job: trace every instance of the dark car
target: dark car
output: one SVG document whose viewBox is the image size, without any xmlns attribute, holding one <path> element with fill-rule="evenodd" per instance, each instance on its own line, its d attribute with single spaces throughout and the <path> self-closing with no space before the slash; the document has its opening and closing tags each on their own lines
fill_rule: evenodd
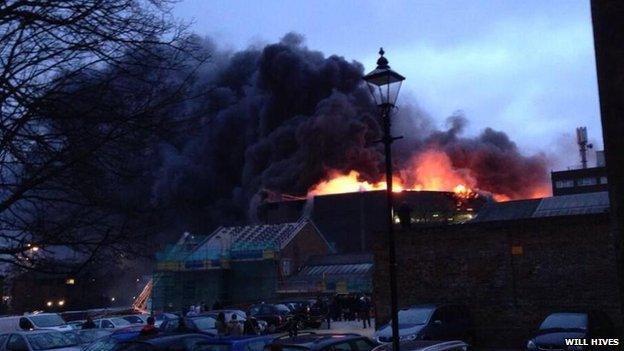
<svg viewBox="0 0 624 351">
<path fill-rule="evenodd" d="M 192 351 L 196 350 L 202 343 L 211 339 L 213 337 L 203 334 L 198 334 L 190 333 L 188 334 L 180 334 L 174 335 L 158 336 L 147 338 L 141 338 L 131 341 L 120 343 L 117 346 L 114 350 L 151 351 L 159 350 Z"/>
<path fill-rule="evenodd" d="M 166 333 L 186 331 L 196 332 L 216 336 L 217 334 L 216 324 L 217 320 L 217 314 L 211 313 L 196 315 L 175 319 L 171 318 L 165 321 L 159 326 L 159 330 Z M 183 321 L 183 327 L 179 324 Z"/>
<path fill-rule="evenodd" d="M 299 314 L 302 318 L 303 322 L 306 327 L 319 328 L 322 322 L 326 319 L 326 315 L 328 312 L 326 305 L 324 308 L 320 306 L 315 299 L 291 299 L 279 301 L 282 304 L 287 305 L 291 310 L 293 314 Z"/>
<path fill-rule="evenodd" d="M 221 337 L 203 341 L 197 344 L 194 351 L 263 351 L 264 347 L 275 339 L 276 335 L 263 335 L 261 336 L 249 336 L 227 337 Z"/>
<path fill-rule="evenodd" d="M 261 303 L 263 304 L 252 305 L 249 309 L 248 315 L 260 320 L 265 321 L 267 325 L 268 332 L 274 332 L 284 330 L 288 325 L 293 316 L 293 312 L 284 304 L 279 304 Z"/>
<path fill-rule="evenodd" d="M 328 333 L 326 334 L 306 333 L 295 337 L 279 337 L 265 347 L 265 351 L 355 351 L 370 351 L 379 344 L 366 337 L 356 334 L 342 334 Z"/>
<path fill-rule="evenodd" d="M 466 351 L 470 349 L 470 345 L 462 341 L 442 341 L 420 340 L 415 340 L 413 341 L 401 342 L 400 347 L 401 351 Z M 375 348 L 373 351 L 392 351 L 392 344 L 384 344 Z"/>
<path fill-rule="evenodd" d="M 527 342 L 527 350 L 555 349 L 583 350 L 583 345 L 566 345 L 566 339 L 582 339 L 589 344 L 591 338 L 602 338 L 606 339 L 618 337 L 611 321 L 607 315 L 602 312 L 597 311 L 593 312 L 569 312 L 555 313 L 551 314 L 544 319 L 534 337 Z"/>
<path fill-rule="evenodd" d="M 424 305 L 417 305 L 400 310 L 398 314 L 399 322 L 399 336 L 401 341 L 424 340 L 461 340 L 470 344 L 474 344 L 474 330 L 472 320 L 468 310 L 464 306 L 451 304 L 428 304 Z M 375 334 L 375 338 L 380 342 L 391 342 L 392 332 L 391 324 L 389 323 L 380 328 Z"/>
</svg>

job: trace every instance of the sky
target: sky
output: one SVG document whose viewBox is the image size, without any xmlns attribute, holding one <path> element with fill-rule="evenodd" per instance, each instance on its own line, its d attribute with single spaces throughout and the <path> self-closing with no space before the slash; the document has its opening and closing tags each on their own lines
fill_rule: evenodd
<svg viewBox="0 0 624 351">
<path fill-rule="evenodd" d="M 191 29 L 198 34 L 211 37 L 224 50 L 235 50 L 277 41 L 289 31 L 304 35 L 308 48 L 362 62 L 368 72 L 374 68 L 379 47 L 383 46 L 392 68 L 407 77 L 397 105 L 412 104 L 424 109 L 442 129 L 445 119 L 455 111 L 462 110 L 470 122 L 466 135 L 473 135 L 488 126 L 506 132 L 527 155 L 544 151 L 551 159 L 551 170 L 574 166 L 580 162 L 575 144 L 575 127 L 587 126 L 590 140 L 596 149 L 602 149 L 601 127 L 589 1 L 575 0 L 463 0 L 413 0 L 409 1 L 347 0 L 293 0 L 289 1 L 243 0 L 183 0 L 174 7 L 174 15 L 185 21 L 192 21 Z"/>
</svg>

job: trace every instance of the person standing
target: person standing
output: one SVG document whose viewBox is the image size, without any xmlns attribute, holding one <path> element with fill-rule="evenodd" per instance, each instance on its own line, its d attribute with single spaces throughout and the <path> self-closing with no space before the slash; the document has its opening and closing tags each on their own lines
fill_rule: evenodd
<svg viewBox="0 0 624 351">
<path fill-rule="evenodd" d="M 91 317 L 92 316 L 87 316 L 86 321 L 82 324 L 81 329 L 95 329 L 96 327 L 96 325 Z"/>
<path fill-rule="evenodd" d="M 215 324 L 217 331 L 218 336 L 223 336 L 227 335 L 228 331 L 228 326 L 225 319 L 225 315 L 223 312 L 219 312 L 217 316 L 217 320 Z"/>
<path fill-rule="evenodd" d="M 228 324 L 228 334 L 231 336 L 239 336 L 243 335 L 243 328 L 242 324 L 238 321 L 237 316 L 236 314 L 232 314 L 231 318 Z"/>
<path fill-rule="evenodd" d="M 370 300 L 367 296 L 363 295 L 361 299 L 361 304 L 360 313 L 363 324 L 363 328 L 366 329 L 367 327 L 367 323 L 369 328 L 371 327 L 371 322 L 370 315 L 371 305 Z"/>
<path fill-rule="evenodd" d="M 151 316 L 147 318 L 147 324 L 140 330 L 140 334 L 141 336 L 145 336 L 154 335 L 158 333 L 158 330 L 155 326 L 155 320 L 153 316 Z"/>
</svg>

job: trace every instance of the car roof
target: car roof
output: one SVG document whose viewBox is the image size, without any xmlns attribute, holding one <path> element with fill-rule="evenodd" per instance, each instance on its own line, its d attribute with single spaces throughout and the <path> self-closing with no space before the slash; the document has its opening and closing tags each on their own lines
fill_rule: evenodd
<svg viewBox="0 0 624 351">
<path fill-rule="evenodd" d="M 159 335 L 157 334 L 151 337 L 135 340 L 137 342 L 143 342 L 148 343 L 154 345 L 164 345 L 175 342 L 183 338 L 188 337 L 203 337 L 207 340 L 214 339 L 210 335 L 201 333 L 183 333 L 181 334 L 173 334 Z"/>
<path fill-rule="evenodd" d="M 408 351 L 425 351 L 429 349 L 433 349 L 437 350 L 443 347 L 455 347 L 468 345 L 465 342 L 457 340 L 455 341 L 446 341 L 424 340 L 416 340 L 414 341 L 401 342 L 400 346 L 401 350 Z M 392 344 L 384 344 L 379 346 L 374 349 L 376 351 L 392 351 Z"/>
<path fill-rule="evenodd" d="M 301 346 L 311 348 L 314 346 L 321 348 L 339 341 L 345 341 L 366 338 L 358 334 L 353 334 L 347 333 L 343 334 L 339 333 L 303 333 L 295 337 L 284 336 L 276 338 L 273 342 L 274 344 L 296 346 Z"/>
<path fill-rule="evenodd" d="M 277 335 L 244 335 L 240 336 L 224 336 L 216 338 L 207 339 L 204 343 L 211 344 L 234 344 L 240 342 L 258 340 L 270 339 L 274 339 Z"/>
<path fill-rule="evenodd" d="M 405 310 L 417 308 L 431 308 L 450 307 L 448 306 L 457 307 L 463 307 L 465 306 L 461 304 L 449 303 L 425 303 L 423 304 L 417 304 L 408 306 L 400 309 L 401 310 Z"/>
<path fill-rule="evenodd" d="M 27 331 L 22 330 L 18 331 L 14 331 L 0 334 L 3 335 L 13 334 L 28 335 L 38 334 L 57 333 L 62 333 L 62 332 L 55 330 L 31 330 Z"/>
</svg>

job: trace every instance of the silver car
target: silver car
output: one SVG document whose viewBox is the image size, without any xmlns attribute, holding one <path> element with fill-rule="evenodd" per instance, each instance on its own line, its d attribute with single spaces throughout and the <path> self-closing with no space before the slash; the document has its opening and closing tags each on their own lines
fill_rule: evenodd
<svg viewBox="0 0 624 351">
<path fill-rule="evenodd" d="M 76 341 L 64 334 L 63 332 L 47 330 L 34 330 L 36 331 L 21 332 L 17 332 L 0 335 L 0 350 L 5 351 L 42 351 L 46 350 L 69 351 L 77 351 L 81 350 L 80 345 L 78 345 Z"/>
</svg>

